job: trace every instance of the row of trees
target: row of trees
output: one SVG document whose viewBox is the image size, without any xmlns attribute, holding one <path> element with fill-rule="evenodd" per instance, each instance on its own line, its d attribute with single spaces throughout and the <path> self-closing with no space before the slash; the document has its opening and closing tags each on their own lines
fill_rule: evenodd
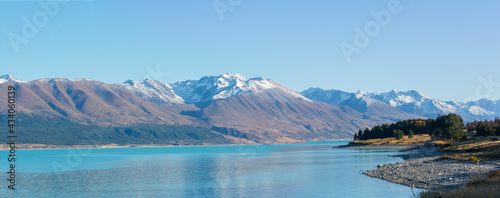
<svg viewBox="0 0 500 198">
<path fill-rule="evenodd" d="M 496 118 L 496 119 L 490 121 L 486 120 L 482 121 L 477 121 L 469 122 L 467 123 L 465 128 L 470 132 L 471 131 L 477 131 L 476 135 L 479 136 L 487 136 L 500 135 L 500 118 Z"/>
<path fill-rule="evenodd" d="M 464 126 L 463 119 L 459 115 L 455 114 L 450 114 L 446 115 L 441 115 L 434 119 L 412 119 L 399 121 L 395 123 L 391 124 L 385 124 L 376 126 L 371 129 L 367 128 L 363 131 L 360 129 L 358 133 L 354 135 L 354 140 L 361 140 L 381 138 L 394 137 L 400 139 L 405 135 L 413 137 L 414 134 L 428 134 L 432 136 L 437 139 L 461 139 L 464 135 Z"/>
</svg>

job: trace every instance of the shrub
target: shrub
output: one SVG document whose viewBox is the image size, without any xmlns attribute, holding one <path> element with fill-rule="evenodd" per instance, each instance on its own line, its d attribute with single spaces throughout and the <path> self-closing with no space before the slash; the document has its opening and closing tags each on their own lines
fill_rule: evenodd
<svg viewBox="0 0 500 198">
<path fill-rule="evenodd" d="M 469 159 L 469 161 L 476 162 L 478 161 L 478 158 L 475 156 L 470 156 Z"/>
<path fill-rule="evenodd" d="M 397 140 L 402 139 L 404 136 L 404 132 L 401 130 L 397 130 L 395 136 Z"/>
<path fill-rule="evenodd" d="M 414 137 L 414 133 L 411 129 L 409 132 L 408 138 L 413 138 Z"/>
</svg>

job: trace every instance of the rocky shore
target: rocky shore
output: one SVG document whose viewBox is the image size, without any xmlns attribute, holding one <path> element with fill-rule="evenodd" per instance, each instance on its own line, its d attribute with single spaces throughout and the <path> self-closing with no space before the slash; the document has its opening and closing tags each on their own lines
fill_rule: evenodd
<svg viewBox="0 0 500 198">
<path fill-rule="evenodd" d="M 422 147 L 406 150 L 408 154 L 399 155 L 393 157 L 402 157 L 405 161 L 397 163 L 382 165 L 378 165 L 376 169 L 363 172 L 364 174 L 373 178 L 379 178 L 390 182 L 423 189 L 451 188 L 459 186 L 469 181 L 480 174 L 488 173 L 494 170 L 500 169 L 500 161 L 482 161 L 478 163 L 476 162 L 462 161 L 444 160 L 440 159 L 443 153 L 437 152 L 436 148 Z"/>
</svg>

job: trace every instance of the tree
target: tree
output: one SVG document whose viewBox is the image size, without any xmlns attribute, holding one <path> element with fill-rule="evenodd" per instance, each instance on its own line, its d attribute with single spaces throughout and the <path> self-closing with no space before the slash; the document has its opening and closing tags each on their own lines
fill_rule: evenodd
<svg viewBox="0 0 500 198">
<path fill-rule="evenodd" d="M 404 132 L 400 129 L 398 129 L 396 133 L 396 139 L 398 139 L 398 140 L 403 138 L 404 136 Z"/>
<path fill-rule="evenodd" d="M 363 139 L 366 139 L 364 140 L 368 139 L 372 139 L 373 137 L 374 136 L 370 133 L 370 129 L 368 128 L 366 128 L 363 132 Z"/>
<path fill-rule="evenodd" d="M 493 136 L 495 135 L 495 131 L 492 125 L 493 124 L 487 124 L 485 128 L 484 135 L 485 136 Z"/>
<path fill-rule="evenodd" d="M 408 138 L 413 138 L 414 137 L 414 133 L 411 129 L 409 132 Z"/>
<path fill-rule="evenodd" d="M 463 119 L 459 115 L 453 114 L 449 114 L 447 115 L 441 115 L 434 119 L 419 119 L 403 120 L 390 124 L 385 124 L 374 126 L 371 130 L 367 127 L 363 132 L 361 128 L 354 138 L 360 140 L 374 139 L 375 138 L 398 137 L 400 130 L 404 135 L 408 135 L 410 139 L 416 134 L 427 134 L 431 135 L 433 139 L 460 139 L 464 134 L 464 126 Z M 498 119 L 493 126 L 496 134 L 497 126 L 500 126 L 500 119 Z M 469 124 L 469 128 L 475 128 L 476 121 Z M 412 134 L 410 137 L 410 131 Z"/>
<path fill-rule="evenodd" d="M 495 135 L 496 131 L 494 127 L 493 128 L 494 123 L 486 121 L 484 122 L 482 122 L 482 121 L 478 123 L 477 130 L 477 136 L 491 136 Z"/>
<path fill-rule="evenodd" d="M 483 123 L 484 122 L 479 122 L 477 126 L 476 136 L 484 136 L 485 134 L 485 127 Z"/>
<path fill-rule="evenodd" d="M 456 114 L 451 113 L 447 115 L 442 115 L 438 116 L 434 122 L 432 123 L 431 130 L 431 135 L 438 139 L 459 139 L 463 137 L 464 133 L 464 125 L 463 120 L 460 116 Z"/>
<path fill-rule="evenodd" d="M 353 139 L 353 140 L 357 140 L 358 138 L 357 132 L 356 134 L 355 132 Z"/>
<path fill-rule="evenodd" d="M 449 114 L 446 116 L 445 129 L 445 134 L 448 136 L 447 139 L 457 139 L 457 140 L 463 137 L 464 135 L 464 124 L 463 120 L 459 115 L 455 114 Z"/>
</svg>

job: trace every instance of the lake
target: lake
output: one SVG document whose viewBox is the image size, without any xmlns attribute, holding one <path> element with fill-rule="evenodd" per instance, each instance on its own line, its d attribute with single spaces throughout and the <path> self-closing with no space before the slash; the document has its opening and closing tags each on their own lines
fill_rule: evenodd
<svg viewBox="0 0 500 198">
<path fill-rule="evenodd" d="M 361 170 L 374 169 L 378 164 L 395 163 L 403 159 L 387 156 L 397 154 L 396 150 L 368 150 L 330 149 L 335 145 L 347 144 L 348 141 L 321 141 L 302 144 L 272 145 L 209 146 L 120 148 L 78 149 L 17 150 L 16 191 L 7 189 L 8 164 L 6 158 L 0 162 L 3 172 L 1 180 L 3 185 L 0 191 L 1 197 L 260 197 L 411 197 L 420 190 L 372 178 L 361 174 Z M 7 156 L 9 151 L 0 151 L 0 156 Z"/>
</svg>

